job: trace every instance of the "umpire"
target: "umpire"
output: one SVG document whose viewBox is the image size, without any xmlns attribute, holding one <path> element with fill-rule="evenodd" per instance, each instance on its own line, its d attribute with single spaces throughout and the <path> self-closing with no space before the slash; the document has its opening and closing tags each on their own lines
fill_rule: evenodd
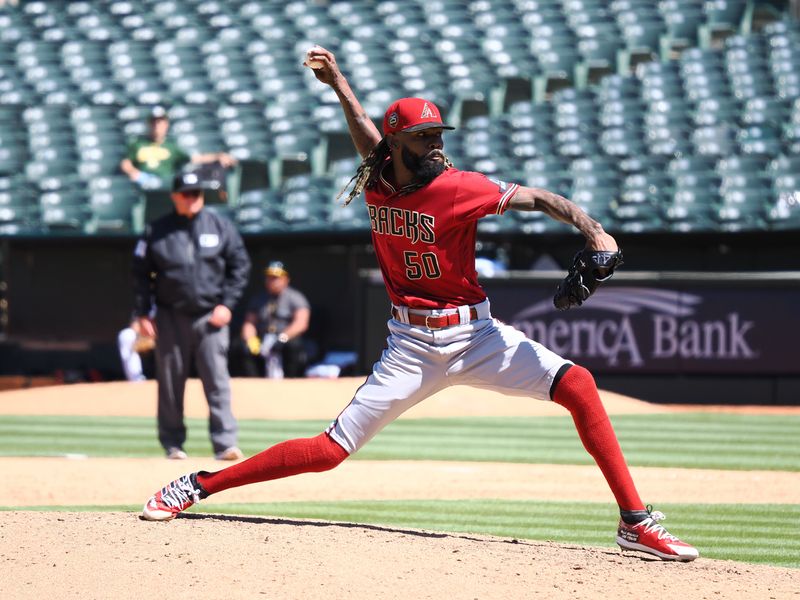
<svg viewBox="0 0 800 600">
<path fill-rule="evenodd" d="M 209 408 L 209 432 L 216 458 L 220 460 L 238 460 L 244 455 L 237 446 L 238 426 L 231 409 L 230 375 L 228 371 L 229 325 L 234 307 L 241 297 L 248 281 L 250 261 L 241 237 L 233 224 L 211 209 L 204 209 L 203 184 L 195 173 L 184 173 L 174 177 L 171 196 L 175 211 L 148 224 L 143 238 L 137 242 L 134 253 L 135 311 L 143 333 L 156 337 L 156 369 L 158 384 L 158 428 L 159 440 L 169 459 L 183 459 L 188 457 L 182 448 L 186 438 L 184 419 L 184 392 L 192 361 L 202 382 Z M 153 301 L 157 309 L 154 320 L 150 318 Z"/>
</svg>

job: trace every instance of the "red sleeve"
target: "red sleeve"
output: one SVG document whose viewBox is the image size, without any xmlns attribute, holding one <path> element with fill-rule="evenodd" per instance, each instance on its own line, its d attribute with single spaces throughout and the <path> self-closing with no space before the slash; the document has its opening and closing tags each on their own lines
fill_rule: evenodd
<svg viewBox="0 0 800 600">
<path fill-rule="evenodd" d="M 504 182 L 494 179 L 490 179 L 480 173 L 464 171 L 459 173 L 459 179 L 455 199 L 454 212 L 456 219 L 465 221 L 476 220 L 491 214 L 503 214 L 510 200 L 519 188 L 518 184 Z"/>
</svg>

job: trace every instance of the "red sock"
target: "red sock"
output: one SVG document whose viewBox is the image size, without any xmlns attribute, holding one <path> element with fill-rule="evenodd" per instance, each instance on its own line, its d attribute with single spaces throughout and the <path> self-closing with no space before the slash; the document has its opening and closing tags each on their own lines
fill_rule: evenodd
<svg viewBox="0 0 800 600">
<path fill-rule="evenodd" d="M 332 469 L 350 455 L 324 432 L 315 437 L 289 440 L 279 443 L 244 461 L 217 472 L 199 472 L 197 478 L 199 483 L 207 493 L 212 494 L 231 488 L 254 483 L 276 479 L 307 472 L 320 472 Z"/>
<path fill-rule="evenodd" d="M 572 415 L 577 431 L 584 446 L 600 468 L 621 510 L 629 511 L 645 509 L 636 489 L 615 433 L 598 393 L 596 385 L 590 372 L 581 366 L 576 365 L 569 368 L 557 384 L 553 396 L 553 401 L 565 407 Z"/>
</svg>

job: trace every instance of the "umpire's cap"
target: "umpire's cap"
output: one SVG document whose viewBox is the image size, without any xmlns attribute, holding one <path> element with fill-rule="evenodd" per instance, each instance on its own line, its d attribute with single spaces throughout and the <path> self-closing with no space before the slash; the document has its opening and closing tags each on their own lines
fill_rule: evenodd
<svg viewBox="0 0 800 600">
<path fill-rule="evenodd" d="M 384 135 L 403 131 L 412 132 L 430 128 L 454 129 L 454 127 L 442 123 L 440 111 L 434 103 L 426 99 L 412 97 L 396 100 L 386 111 L 383 122 L 383 131 Z"/>
<path fill-rule="evenodd" d="M 172 192 L 181 192 L 191 190 L 203 190 L 207 187 L 197 174 L 192 172 L 185 173 L 181 173 L 175 176 L 173 180 L 172 187 Z"/>
</svg>

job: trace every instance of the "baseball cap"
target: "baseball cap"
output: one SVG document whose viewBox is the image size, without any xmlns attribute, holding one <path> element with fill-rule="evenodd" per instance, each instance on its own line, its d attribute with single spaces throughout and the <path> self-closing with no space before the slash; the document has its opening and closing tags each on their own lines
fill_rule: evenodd
<svg viewBox="0 0 800 600">
<path fill-rule="evenodd" d="M 172 192 L 180 192 L 190 190 L 202 190 L 206 187 L 203 182 L 196 173 L 190 172 L 178 174 L 174 177 L 172 187 Z"/>
<path fill-rule="evenodd" d="M 163 119 L 167 119 L 168 117 L 166 109 L 162 106 L 154 106 L 150 111 L 149 115 L 149 119 L 152 120 Z"/>
<path fill-rule="evenodd" d="M 281 261 L 272 261 L 267 266 L 264 271 L 265 275 L 270 276 L 274 276 L 279 277 L 283 276 L 288 275 L 288 271 L 286 269 L 284 265 Z"/>
<path fill-rule="evenodd" d="M 396 100 L 386 111 L 383 122 L 383 135 L 396 133 L 402 131 L 412 132 L 430 128 L 454 129 L 454 127 L 443 124 L 441 118 L 441 113 L 434 103 L 426 99 L 413 97 Z"/>
</svg>

